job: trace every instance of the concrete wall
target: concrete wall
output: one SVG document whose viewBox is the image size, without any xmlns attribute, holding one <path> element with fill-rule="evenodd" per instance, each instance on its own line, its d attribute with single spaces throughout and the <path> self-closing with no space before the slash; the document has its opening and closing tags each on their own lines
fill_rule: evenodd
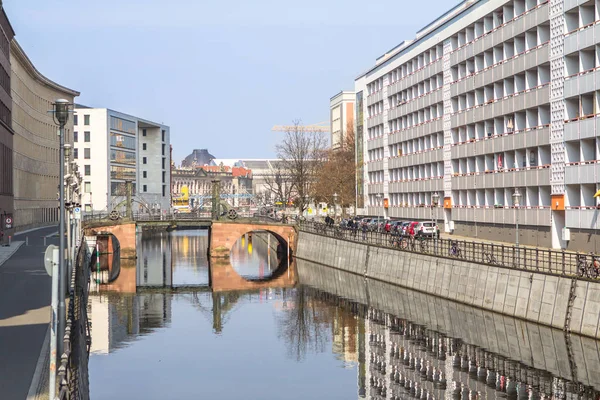
<svg viewBox="0 0 600 400">
<path fill-rule="evenodd" d="M 415 290 L 498 313 L 561 329 L 565 327 L 571 284 L 575 282 L 577 298 L 573 301 L 570 328 L 573 332 L 600 339 L 600 284 L 581 281 L 573 281 L 569 278 L 471 263 L 452 258 L 440 258 L 340 240 L 300 231 L 297 254 L 298 258 L 319 263 L 367 277 Z"/>
<path fill-rule="evenodd" d="M 554 375 L 568 380 L 572 379 L 568 353 L 568 345 L 573 349 L 572 359 L 577 367 L 577 379 L 580 383 L 600 389 L 600 342 L 592 339 L 575 335 L 565 336 L 563 331 L 477 308 L 374 280 L 304 260 L 297 260 L 298 275 L 301 283 L 374 308 L 421 325 L 453 338 L 460 338 L 467 343 L 510 358 L 527 366 L 550 372 Z"/>
</svg>

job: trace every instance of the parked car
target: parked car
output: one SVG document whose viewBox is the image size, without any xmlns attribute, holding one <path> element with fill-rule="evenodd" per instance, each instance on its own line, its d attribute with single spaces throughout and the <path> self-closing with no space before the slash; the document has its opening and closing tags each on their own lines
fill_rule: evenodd
<svg viewBox="0 0 600 400">
<path fill-rule="evenodd" d="M 420 222 L 416 224 L 415 231 L 416 235 L 421 236 L 433 237 L 437 235 L 439 235 L 439 227 L 433 222 L 428 221 L 430 222 Z"/>
</svg>

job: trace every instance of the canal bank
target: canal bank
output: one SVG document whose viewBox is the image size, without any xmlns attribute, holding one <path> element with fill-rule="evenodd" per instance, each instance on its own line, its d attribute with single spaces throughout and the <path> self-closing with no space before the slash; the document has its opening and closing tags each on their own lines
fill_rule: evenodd
<svg viewBox="0 0 600 400">
<path fill-rule="evenodd" d="M 297 258 L 314 262 L 365 277 L 425 293 L 479 308 L 595 338 L 600 338 L 600 284 L 547 273 L 482 264 L 449 257 L 445 258 L 398 250 L 361 242 L 340 239 L 300 230 L 298 240 Z"/>
</svg>

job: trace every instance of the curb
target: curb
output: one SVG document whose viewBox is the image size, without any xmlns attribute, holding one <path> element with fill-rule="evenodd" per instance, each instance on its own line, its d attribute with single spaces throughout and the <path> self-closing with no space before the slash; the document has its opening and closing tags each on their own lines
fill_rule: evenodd
<svg viewBox="0 0 600 400">
<path fill-rule="evenodd" d="M 49 399 L 49 353 L 50 331 L 50 325 L 48 325 L 44 341 L 42 345 L 40 353 L 32 379 L 26 400 L 38 400 Z"/>
</svg>

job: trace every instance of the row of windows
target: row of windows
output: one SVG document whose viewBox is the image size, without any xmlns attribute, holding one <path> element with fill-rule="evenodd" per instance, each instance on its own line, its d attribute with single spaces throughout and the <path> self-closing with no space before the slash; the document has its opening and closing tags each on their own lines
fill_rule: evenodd
<svg viewBox="0 0 600 400">
<path fill-rule="evenodd" d="M 110 128 L 112 129 L 131 134 L 136 134 L 136 123 L 131 121 L 122 119 L 117 117 L 111 116 L 110 123 Z"/>
<path fill-rule="evenodd" d="M 111 165 L 110 169 L 111 173 L 111 179 L 130 180 L 135 180 L 136 176 L 136 167 L 131 167 L 117 166 Z"/>
<path fill-rule="evenodd" d="M 89 148 L 84 148 L 84 159 L 91 159 L 91 149 Z M 74 148 L 73 151 L 73 157 L 74 159 L 78 159 L 79 157 L 79 150 L 78 148 Z"/>
<path fill-rule="evenodd" d="M 5 70 L 3 66 L 0 66 L 0 86 L 5 90 L 7 94 L 11 94 L 11 89 L 10 80 L 11 82 L 10 74 Z"/>
<path fill-rule="evenodd" d="M 136 138 L 112 132 L 110 134 L 110 145 L 112 146 L 135 150 L 136 148 Z"/>
<path fill-rule="evenodd" d="M 85 114 L 84 117 L 84 124 L 85 126 L 89 126 L 90 124 L 90 115 Z M 76 114 L 74 114 L 74 125 L 77 126 L 78 124 L 78 115 Z"/>
<path fill-rule="evenodd" d="M 87 131 L 84 131 L 84 142 L 87 143 L 91 142 L 91 132 Z M 78 138 L 78 133 L 79 132 L 75 131 L 73 136 L 73 140 L 75 144 L 76 143 L 79 141 Z"/>
</svg>

